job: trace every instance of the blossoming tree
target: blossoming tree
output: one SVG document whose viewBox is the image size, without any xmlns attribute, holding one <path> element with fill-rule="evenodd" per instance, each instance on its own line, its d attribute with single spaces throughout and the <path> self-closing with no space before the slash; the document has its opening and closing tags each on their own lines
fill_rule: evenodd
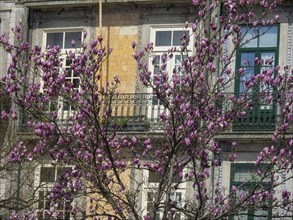
<svg viewBox="0 0 293 220">
<path fill-rule="evenodd" d="M 186 23 L 185 28 L 191 27 L 192 35 L 185 34 L 180 38 L 182 46 L 171 48 L 162 55 L 160 64 L 156 59 L 152 43 L 147 44 L 144 50 L 136 50 L 136 42 L 132 45 L 138 69 L 138 76 L 144 86 L 151 88 L 164 110 L 160 114 L 160 123 L 164 126 L 159 138 L 151 133 L 146 137 L 121 135 L 119 125 L 113 116 L 113 100 L 119 98 L 116 88 L 120 83 L 118 76 L 104 87 L 99 83 L 102 77 L 101 66 L 111 51 L 101 47 L 102 36 L 88 45 L 82 43 L 81 47 L 67 54 L 71 69 L 79 78 L 79 89 L 74 88 L 74 84 L 65 80 L 69 70 L 64 68 L 60 59 L 60 47 L 56 45 L 43 51 L 38 46 L 31 48 L 29 43 L 20 41 L 18 45 L 9 45 L 6 36 L 1 35 L 0 40 L 2 46 L 11 56 L 11 63 L 6 74 L 1 81 L 3 88 L 0 94 L 7 94 L 14 103 L 12 110 L 2 112 L 1 118 L 17 120 L 19 109 L 25 116 L 25 125 L 32 130 L 39 139 L 31 149 L 21 142 L 9 153 L 9 162 L 15 164 L 36 162 L 39 157 L 49 157 L 53 165 L 70 165 L 54 185 L 49 195 L 51 208 L 46 213 L 47 218 L 60 218 L 63 214 L 59 207 L 65 200 L 70 202 L 69 211 L 73 218 L 90 218 L 97 219 L 107 217 L 119 219 L 207 219 L 225 219 L 248 215 L 247 210 L 265 210 L 258 216 L 267 219 L 271 217 L 292 216 L 292 197 L 289 189 L 278 190 L 282 184 L 288 182 L 292 177 L 292 149 L 293 141 L 287 133 L 292 121 L 291 109 L 293 80 L 289 67 L 274 66 L 274 58 L 263 59 L 257 56 L 253 61 L 254 69 L 266 63 L 269 68 L 243 80 L 243 90 L 238 94 L 229 93 L 235 80 L 246 74 L 247 68 L 243 67 L 232 70 L 236 52 L 240 47 L 266 33 L 258 31 L 261 24 L 268 27 L 267 32 L 278 23 L 280 17 L 266 18 L 268 14 L 279 5 L 280 1 L 228 0 L 214 2 L 193 0 L 192 3 L 197 10 L 194 23 Z M 251 171 L 252 178 L 231 186 L 228 193 L 223 194 L 217 181 L 219 173 L 215 172 L 225 159 L 232 162 L 237 161 L 237 142 L 231 142 L 227 156 L 215 138 L 221 132 L 229 131 L 236 120 L 249 114 L 257 98 L 263 105 L 275 103 L 280 109 L 280 117 L 270 145 L 260 150 Z M 143 195 L 142 185 L 148 181 L 143 178 L 138 178 L 135 174 L 146 170 L 156 179 L 156 185 L 148 195 L 151 205 L 147 207 L 140 206 L 139 198 Z M 39 214 L 35 211 L 27 210 L 12 214 L 11 219 L 35 219 Z M 181 55 L 180 65 L 170 74 L 167 69 L 167 63 L 176 53 Z M 189 184 L 190 194 L 177 198 L 174 193 L 183 184 Z M 87 205 L 87 211 L 73 203 L 81 197 L 85 198 Z M 72 109 L 71 113 L 61 119 L 60 112 L 65 106 Z M 17 39 L 21 39 L 21 28 L 17 27 L 14 31 Z M 155 74 L 144 60 L 150 60 L 156 68 Z M 225 43 L 229 43 L 229 52 L 225 48 Z"/>
</svg>

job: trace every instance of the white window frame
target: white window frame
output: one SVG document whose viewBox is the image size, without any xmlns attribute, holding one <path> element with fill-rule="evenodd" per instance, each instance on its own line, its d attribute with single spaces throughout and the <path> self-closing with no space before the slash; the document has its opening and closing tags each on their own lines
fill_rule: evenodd
<svg viewBox="0 0 293 220">
<path fill-rule="evenodd" d="M 83 28 L 79 27 L 74 27 L 70 28 L 61 28 L 63 29 L 57 28 L 43 29 L 42 49 L 42 51 L 46 51 L 47 39 L 47 34 L 50 33 L 63 33 L 63 48 L 65 45 L 65 35 L 64 33 L 76 32 L 80 32 L 81 34 L 81 40 L 79 41 L 83 42 L 84 41 L 83 32 Z M 74 110 L 70 109 L 73 107 L 69 106 L 68 105 L 68 110 L 64 110 L 64 103 L 62 100 L 58 100 L 60 101 L 57 101 L 58 109 L 58 118 L 61 122 L 71 116 L 74 116 Z M 63 65 L 62 68 L 66 68 L 66 57 L 67 57 L 66 53 L 70 51 L 72 51 L 76 52 L 76 47 L 71 47 L 73 48 L 66 48 L 68 49 L 61 48 L 60 59 L 61 57 Z M 72 83 L 74 79 L 77 79 L 77 77 L 69 76 L 71 77 L 65 77 L 69 79 Z M 42 92 L 43 84 L 42 79 L 41 81 L 41 90 Z M 49 46 L 53 46 L 55 45 L 51 45 Z M 79 49 L 82 50 L 82 48 Z"/>
<path fill-rule="evenodd" d="M 77 32 L 81 32 L 81 43 L 84 40 L 83 35 L 83 28 L 79 27 L 73 27 L 71 28 L 55 28 L 43 29 L 42 49 L 44 51 L 46 50 L 47 38 L 47 34 L 50 33 L 64 33 Z M 71 50 L 72 50 L 76 49 L 73 47 L 71 48 L 69 48 L 65 49 L 61 48 L 61 54 L 64 54 L 65 56 L 65 53 Z M 65 43 L 65 35 L 63 35 L 63 43 Z M 55 45 L 51 45 L 49 46 L 53 46 Z M 74 39 L 77 40 L 79 39 Z"/>
<path fill-rule="evenodd" d="M 72 165 L 58 166 L 54 166 L 51 164 L 41 164 L 37 166 L 35 171 L 34 186 L 35 190 L 36 188 L 36 195 L 35 193 L 38 202 L 36 204 L 35 209 L 37 220 L 38 218 L 38 212 L 41 211 L 39 208 L 39 202 L 40 200 L 39 195 L 40 191 L 49 192 L 54 186 L 58 178 L 57 173 L 58 168 L 73 168 L 73 166 Z M 51 183 L 48 182 L 48 183 L 41 182 L 41 170 L 43 167 L 48 168 L 54 168 L 55 174 L 54 179 L 55 177 L 55 182 Z M 70 214 L 70 220 L 73 220 L 73 218 Z M 45 214 L 45 211 L 48 209 L 44 209 L 42 210 Z M 70 204 L 73 205 L 73 203 Z M 62 210 L 65 211 L 65 210 L 66 209 Z M 44 195 L 45 197 L 45 192 Z"/>
<path fill-rule="evenodd" d="M 152 64 L 152 60 L 153 60 L 155 56 L 161 56 L 166 52 L 172 47 L 172 48 L 176 47 L 176 52 L 173 52 L 173 56 L 170 60 L 168 57 L 166 64 L 167 64 L 166 70 L 168 73 L 169 77 L 169 81 L 171 81 L 172 80 L 173 70 L 176 66 L 176 59 L 175 59 L 177 55 L 181 55 L 180 52 L 181 51 L 180 46 L 155 46 L 156 34 L 157 31 L 172 31 L 170 32 L 179 31 L 183 31 L 189 32 L 189 45 L 187 48 L 187 52 L 191 55 L 193 52 L 193 47 L 194 41 L 192 35 L 192 30 L 190 27 L 186 28 L 184 28 L 181 26 L 176 27 L 172 26 L 155 26 L 150 28 L 150 40 L 153 44 L 153 56 L 150 56 L 148 64 L 148 68 L 152 74 L 151 75 L 151 79 L 155 78 L 154 77 L 154 65 Z M 153 98 L 149 101 L 152 103 L 150 103 L 147 117 L 152 118 L 156 123 L 156 120 L 160 118 L 159 115 L 164 112 L 168 113 L 163 105 L 158 102 L 158 104 L 153 104 Z M 148 87 L 147 89 L 147 93 L 149 94 L 153 94 L 153 92 L 152 88 Z M 173 41 L 173 35 L 172 33 L 171 40 L 171 44 Z"/>
<path fill-rule="evenodd" d="M 150 28 L 150 42 L 153 42 L 153 51 L 156 52 L 166 52 L 172 47 L 176 47 L 177 51 L 180 51 L 180 46 L 171 46 L 173 45 L 167 46 L 155 46 L 156 34 L 157 31 L 172 31 L 170 32 L 179 31 L 183 31 L 189 32 L 189 41 L 190 39 L 189 45 L 187 48 L 188 51 L 192 51 L 193 39 L 193 37 L 191 37 L 192 31 L 192 29 L 188 27 L 188 28 L 179 27 L 167 26 L 161 26 L 159 27 L 155 26 Z M 173 35 L 172 33 L 171 42 L 173 42 Z"/>
<path fill-rule="evenodd" d="M 158 188 L 158 183 L 150 183 L 148 182 L 149 176 L 149 170 L 145 169 L 144 169 L 142 171 L 143 178 L 142 191 L 142 217 L 146 215 L 147 215 L 148 194 L 149 192 L 156 191 L 156 188 Z M 186 198 L 186 193 L 187 183 L 182 177 L 183 181 L 183 182 L 178 185 L 178 189 L 175 190 L 170 193 L 181 193 L 181 204 L 182 208 L 184 206 L 184 202 Z M 181 218 L 179 219 L 184 219 L 184 217 L 183 213 L 179 213 L 181 214 Z M 162 212 L 159 212 L 160 219 L 162 219 Z M 184 169 L 183 173 L 186 173 Z M 173 184 L 177 184 L 178 183 L 175 183 Z"/>
<path fill-rule="evenodd" d="M 166 52 L 172 47 L 174 47 L 172 45 L 168 46 L 155 46 L 155 42 L 156 34 L 157 31 L 188 31 L 190 40 L 189 45 L 187 48 L 187 52 L 191 54 L 193 53 L 192 49 L 193 41 L 193 37 L 191 37 L 192 32 L 191 28 L 184 29 L 184 28 L 175 27 L 171 27 L 165 26 L 167 27 L 153 27 L 151 28 L 150 37 L 150 42 L 153 42 L 153 49 L 154 55 L 149 58 L 149 63 L 148 67 L 151 72 L 152 72 L 152 77 L 151 75 L 152 79 L 154 75 L 154 66 L 152 63 L 154 56 L 158 55 L 158 56 L 162 56 L 164 52 Z M 166 70 L 168 71 L 169 75 L 169 80 L 171 80 L 171 76 L 173 75 L 173 69 L 174 69 L 176 65 L 176 61 L 175 59 L 176 55 L 181 55 L 179 51 L 180 51 L 180 46 L 175 46 L 178 52 L 174 52 L 172 58 L 167 60 L 167 65 Z M 152 93 L 152 89 L 148 87 L 148 93 Z M 171 41 L 173 41 L 173 38 L 171 38 Z"/>
</svg>

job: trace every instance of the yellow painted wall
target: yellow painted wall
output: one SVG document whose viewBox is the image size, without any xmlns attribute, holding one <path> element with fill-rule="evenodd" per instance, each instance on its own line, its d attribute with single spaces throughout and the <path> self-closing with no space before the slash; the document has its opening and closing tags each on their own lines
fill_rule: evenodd
<svg viewBox="0 0 293 220">
<path fill-rule="evenodd" d="M 103 14 L 102 31 L 102 35 L 104 39 L 102 44 L 107 48 L 112 48 L 113 50 L 108 60 L 104 63 L 103 68 L 103 76 L 102 81 L 104 86 L 108 77 L 108 81 L 112 81 L 114 76 L 119 76 L 121 84 L 117 90 L 121 93 L 135 93 L 136 77 L 136 63 L 133 57 L 133 50 L 131 46 L 132 40 L 137 42 L 138 38 L 138 13 L 116 13 L 114 14 Z M 100 33 L 98 26 L 96 32 L 98 36 Z M 99 24 L 98 20 L 96 23 Z"/>
<path fill-rule="evenodd" d="M 86 210 L 87 216 L 92 216 L 87 218 L 87 220 L 91 220 L 95 217 L 95 213 L 96 214 L 106 213 L 111 215 L 115 215 L 115 210 L 113 210 L 111 206 L 104 197 L 100 196 L 102 195 L 96 192 L 99 191 L 94 187 L 90 188 L 90 186 L 88 190 L 88 195 L 86 199 Z M 121 192 L 118 187 L 118 185 L 111 185 L 111 192 L 115 195 L 121 198 L 125 199 L 124 195 L 130 190 L 130 179 L 131 171 L 132 170 L 128 169 L 127 170 L 123 172 L 120 176 L 121 180 L 126 188 L 125 191 Z M 108 216 L 102 216 L 96 215 L 96 217 L 101 219 L 102 220 L 108 220 Z M 124 212 L 125 216 L 129 216 L 128 215 L 126 208 L 124 208 Z M 94 207 L 92 208 L 92 212 L 90 206 Z M 109 170 L 109 174 L 111 173 Z"/>
<path fill-rule="evenodd" d="M 136 69 L 136 63 L 133 57 L 134 52 L 131 46 L 132 41 L 138 41 L 138 30 L 139 18 L 137 13 L 116 13 L 104 13 L 103 18 L 102 25 L 103 47 L 112 48 L 113 50 L 109 57 L 109 59 L 104 62 L 102 69 L 102 83 L 105 87 L 108 78 L 109 81 L 113 81 L 114 76 L 118 76 L 121 82 L 117 90 L 121 93 L 135 93 L 137 67 Z M 109 213 L 115 213 L 114 210 L 111 210 L 111 206 L 105 202 L 102 201 L 101 195 L 90 190 L 88 190 L 88 196 L 86 200 L 87 204 L 86 209 L 87 214 L 90 214 L 90 206 L 94 204 L 96 206 L 95 202 L 91 204 L 90 201 L 90 197 L 100 202 L 97 205 L 99 211 L 104 209 Z M 130 190 L 130 178 L 131 170 L 127 169 L 125 172 L 121 173 L 121 178 L 126 187 Z M 96 27 L 97 38 L 100 34 L 99 27 Z M 113 189 L 118 195 L 119 191 L 114 185 Z M 101 217 L 101 219 L 107 219 L 107 217 Z M 97 20 L 96 24 L 99 25 L 99 21 Z M 89 220 L 94 218 L 90 217 Z"/>
</svg>

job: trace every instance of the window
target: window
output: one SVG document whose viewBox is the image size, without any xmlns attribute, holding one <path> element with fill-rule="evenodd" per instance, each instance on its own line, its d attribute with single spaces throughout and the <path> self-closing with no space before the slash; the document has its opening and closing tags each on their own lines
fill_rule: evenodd
<svg viewBox="0 0 293 220">
<path fill-rule="evenodd" d="M 71 69 L 72 60 L 68 58 L 67 53 L 69 50 L 77 52 L 75 50 L 81 47 L 81 43 L 83 39 L 83 35 L 81 30 L 69 30 L 63 31 L 53 30 L 49 30 L 44 33 L 44 40 L 43 49 L 47 49 L 51 47 L 59 45 L 61 49 L 61 55 L 60 57 L 63 63 L 63 67 L 66 71 L 66 85 L 71 84 L 73 89 L 79 89 L 80 78 L 76 72 Z M 70 105 L 64 100 L 59 100 L 59 105 L 62 106 L 60 110 L 59 108 L 58 115 L 60 120 L 66 119 L 68 116 L 72 116 L 74 113 L 74 106 Z"/>
<path fill-rule="evenodd" d="M 75 41 L 76 43 L 75 47 L 78 48 L 81 46 L 82 34 L 82 32 L 80 31 L 71 31 L 61 32 L 55 31 L 57 32 L 47 32 L 46 35 L 46 49 L 49 45 L 51 47 L 59 45 L 62 50 L 70 49 L 74 48 L 72 45 L 72 41 Z"/>
<path fill-rule="evenodd" d="M 39 168 L 39 181 L 40 187 L 38 190 L 38 219 L 41 220 L 45 220 L 53 218 L 49 216 L 49 212 L 50 208 L 50 194 L 51 190 L 54 185 L 54 184 L 62 174 L 66 173 L 66 171 L 71 169 L 71 167 L 58 167 L 48 166 L 44 166 Z M 69 201 L 65 201 L 60 203 L 59 202 L 57 210 L 59 215 L 58 219 L 63 220 L 69 220 L 70 218 L 71 202 Z"/>
<path fill-rule="evenodd" d="M 171 47 L 175 47 L 178 52 L 174 52 L 172 57 L 167 57 L 165 62 L 166 66 L 165 72 L 169 73 L 168 74 L 168 79 L 171 84 L 172 82 L 172 77 L 177 77 L 181 81 L 183 78 L 185 73 L 183 68 L 181 68 L 183 61 L 187 59 L 187 55 L 185 51 L 183 56 L 180 52 L 180 47 L 184 41 L 189 41 L 189 37 L 191 33 L 191 29 L 175 28 L 152 28 L 150 35 L 150 41 L 153 42 L 153 51 L 154 53 L 152 57 L 150 57 L 149 64 L 149 69 L 151 70 L 152 74 L 151 78 L 155 84 L 162 84 L 162 79 L 159 75 L 159 72 L 164 60 L 164 55 Z M 159 118 L 159 114 L 166 111 L 162 103 L 159 98 L 154 95 L 152 99 L 151 107 L 153 108 L 148 111 L 148 117 L 153 118 L 153 116 L 155 120 Z M 154 91 L 150 88 L 148 88 L 148 93 L 154 93 Z M 187 47 L 187 52 L 191 52 L 191 47 Z M 173 74 L 176 72 L 177 75 Z M 189 44 L 192 45 L 192 42 Z"/>
<path fill-rule="evenodd" d="M 155 30 L 155 42 L 154 46 L 157 47 L 168 47 L 177 46 L 181 46 L 182 43 L 180 39 L 181 39 L 184 34 L 188 36 L 189 38 L 189 31 L 187 30 Z"/>
<path fill-rule="evenodd" d="M 237 164 L 232 164 L 231 175 L 231 187 L 233 186 L 237 187 L 236 200 L 237 201 L 241 194 L 245 196 L 246 195 L 253 189 L 254 189 L 256 183 L 260 181 L 260 177 L 256 174 L 256 170 L 257 168 L 254 164 L 250 164 L 236 163 Z M 255 209 L 252 207 L 247 210 L 241 211 L 237 211 L 237 214 L 230 218 L 232 220 L 266 220 L 271 218 L 272 210 L 268 206 L 268 210 L 257 208 L 259 209 Z M 268 182 L 269 178 L 264 178 L 261 183 L 260 186 L 264 189 L 269 189 L 270 187 L 269 183 Z M 262 165 L 264 169 L 268 169 L 269 168 L 264 165 Z"/>
<path fill-rule="evenodd" d="M 278 58 L 278 26 L 274 26 L 272 27 L 256 27 L 258 28 L 242 27 L 241 30 L 242 34 L 244 35 L 241 44 L 241 46 L 238 51 L 237 60 L 237 69 L 243 68 L 244 73 L 239 76 L 239 80 L 236 82 L 236 86 L 237 92 L 243 93 L 243 92 L 247 91 L 245 84 L 245 82 L 253 76 L 258 74 L 264 71 L 273 70 L 277 64 Z M 255 65 L 256 61 L 259 59 L 259 65 Z"/>
<path fill-rule="evenodd" d="M 252 99 L 253 105 L 247 113 L 246 120 L 240 120 L 238 124 L 243 124 L 242 130 L 245 125 L 247 130 L 255 129 L 264 130 L 273 130 L 275 126 L 275 104 L 273 99 L 271 100 L 264 98 L 265 93 L 267 98 L 269 94 L 273 96 L 271 87 L 270 89 L 267 85 L 260 83 L 253 88 L 248 88 L 246 82 L 254 76 L 258 74 L 267 72 L 268 73 L 274 74 L 274 68 L 278 63 L 278 53 L 279 31 L 279 26 L 268 27 L 264 26 L 253 27 L 249 26 L 241 27 L 241 30 L 243 37 L 240 47 L 237 52 L 236 63 L 236 71 L 235 92 L 238 96 L 247 92 Z M 242 68 L 243 72 L 241 74 L 237 71 Z M 252 127 L 248 127 L 250 123 Z M 255 125 L 259 125 L 256 128 Z"/>
<path fill-rule="evenodd" d="M 154 207 L 154 202 L 157 195 L 157 191 L 159 184 L 159 178 L 157 174 L 155 172 L 147 170 L 144 170 L 143 173 L 144 179 L 145 181 L 143 185 L 144 188 L 143 193 L 143 201 L 142 205 L 143 211 L 143 216 L 146 215 L 151 215 Z M 174 184 L 174 186 L 177 185 L 176 190 L 172 189 L 170 195 L 169 193 L 170 199 L 170 203 L 175 206 L 181 208 L 179 207 L 183 207 L 185 195 L 186 185 L 182 178 L 177 177 L 177 178 L 173 180 Z M 179 220 L 184 218 L 183 214 L 175 211 L 175 213 L 174 214 L 168 213 L 169 217 L 167 218 L 170 219 Z M 156 220 L 161 220 L 162 218 L 163 212 L 164 211 L 159 209 L 156 216 Z M 164 202 L 165 198 L 165 196 L 163 197 L 161 202 Z"/>
</svg>

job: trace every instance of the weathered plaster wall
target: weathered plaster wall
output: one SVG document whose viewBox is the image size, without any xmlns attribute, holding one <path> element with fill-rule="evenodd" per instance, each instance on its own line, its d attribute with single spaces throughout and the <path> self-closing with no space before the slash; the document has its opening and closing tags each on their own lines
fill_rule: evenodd
<svg viewBox="0 0 293 220">
<path fill-rule="evenodd" d="M 113 50 L 109 57 L 109 59 L 105 61 L 102 72 L 102 76 L 103 86 L 108 81 L 113 81 L 114 76 L 119 76 L 121 83 L 118 89 L 119 92 L 124 93 L 135 93 L 136 77 L 136 63 L 133 57 L 134 52 L 131 46 L 132 41 L 138 41 L 138 34 L 139 16 L 137 12 L 134 11 L 129 13 L 121 12 L 111 12 L 103 14 L 103 20 L 102 35 L 104 39 L 102 44 L 107 48 L 112 48 Z M 98 26 L 96 32 L 99 36 L 100 31 Z M 96 23 L 99 24 L 98 20 Z"/>
</svg>

